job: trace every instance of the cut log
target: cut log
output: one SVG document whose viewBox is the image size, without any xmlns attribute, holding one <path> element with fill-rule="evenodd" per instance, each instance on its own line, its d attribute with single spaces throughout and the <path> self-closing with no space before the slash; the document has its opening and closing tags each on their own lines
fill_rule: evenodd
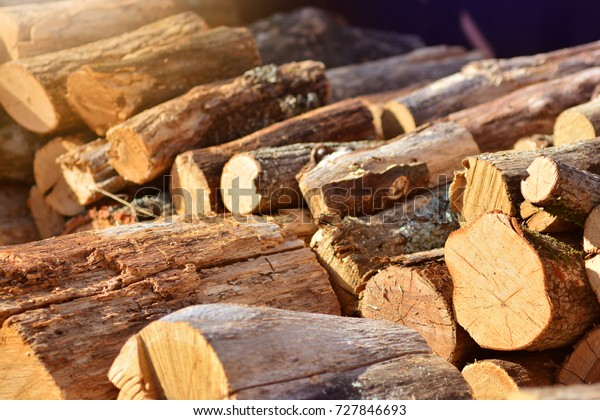
<svg viewBox="0 0 600 420">
<path fill-rule="evenodd" d="M 581 227 L 558 216 L 549 213 L 542 208 L 536 206 L 525 200 L 520 207 L 520 215 L 528 229 L 541 233 L 550 234 L 574 232 L 580 230 Z"/>
<path fill-rule="evenodd" d="M 353 99 L 323 107 L 269 126 L 237 140 L 216 146 L 185 152 L 177 157 L 171 172 L 171 192 L 177 212 L 182 215 L 210 214 L 222 206 L 218 192 L 222 170 L 226 162 L 236 153 L 252 151 L 262 147 L 275 147 L 298 143 L 331 141 L 342 142 L 371 139 L 376 137 L 372 114 L 364 101 Z"/>
<path fill-rule="evenodd" d="M 334 68 L 327 71 L 327 76 L 331 84 L 331 101 L 334 102 L 353 97 L 397 89 L 399 89 L 424 80 L 436 80 L 459 71 L 462 66 L 471 61 L 482 57 L 478 52 L 468 53 L 461 47 L 436 46 L 418 49 L 406 54 L 358 64 Z"/>
<path fill-rule="evenodd" d="M 470 399 L 470 391 L 465 381 L 451 365 L 431 353 L 423 339 L 410 329 L 388 323 L 315 314 L 305 314 L 275 309 L 216 304 L 190 307 L 156 321 L 128 340 L 110 370 L 109 377 L 120 390 L 119 399 L 286 399 L 463 399 Z"/>
<path fill-rule="evenodd" d="M 558 162 L 550 157 L 540 156 L 535 159 L 527 169 L 529 177 L 521 182 L 521 191 L 524 198 L 535 205 L 541 206 L 550 213 L 557 215 L 570 222 L 583 226 L 588 215 L 600 202 L 600 176 Z"/>
<path fill-rule="evenodd" d="M 78 203 L 77 197 L 75 193 L 68 184 L 63 176 L 61 176 L 56 183 L 50 192 L 45 195 L 47 204 L 60 214 L 64 216 L 71 217 L 82 213 L 85 209 L 85 207 Z"/>
<path fill-rule="evenodd" d="M 585 252 L 590 253 L 596 254 L 600 254 L 600 207 L 596 207 L 588 216 L 585 223 L 584 228 L 584 233 L 583 248 Z"/>
<path fill-rule="evenodd" d="M 443 260 L 443 249 L 438 249 L 395 259 L 393 264 L 381 270 L 368 280 L 359 302 L 359 312 L 361 317 L 384 320 L 407 326 L 419 332 L 435 353 L 454 364 L 464 363 L 465 360 L 476 347 L 474 341 L 456 321 L 452 305 L 453 282 Z"/>
<path fill-rule="evenodd" d="M 582 144 L 569 145 L 559 148 L 551 148 L 533 151 L 514 151 L 480 155 L 467 158 L 463 161 L 464 171 L 456 173 L 450 192 L 450 198 L 452 209 L 459 217 L 461 224 L 472 220 L 479 215 L 492 210 L 499 210 L 510 216 L 518 216 L 520 204 L 524 201 L 520 188 L 521 180 L 527 176 L 527 169 L 537 156 L 548 156 L 556 159 L 561 163 L 573 166 L 593 173 L 600 174 L 600 139 Z"/>
<path fill-rule="evenodd" d="M 221 194 L 225 207 L 234 214 L 269 214 L 277 210 L 285 208 L 296 208 L 304 203 L 295 177 L 305 165 L 321 156 L 344 149 L 349 151 L 369 149 L 383 145 L 384 141 L 359 141 L 357 142 L 335 143 L 329 142 L 296 144 L 270 148 L 261 148 L 255 151 L 236 154 L 224 165 L 221 180 Z"/>
<path fill-rule="evenodd" d="M 600 255 L 596 254 L 590 258 L 585 261 L 586 273 L 591 286 L 593 290 L 596 294 L 600 301 Z M 585 246 L 585 240 L 584 243 Z"/>
<path fill-rule="evenodd" d="M 343 20 L 321 9 L 306 7 L 286 13 L 278 13 L 249 25 L 255 37 L 264 63 L 282 64 L 293 61 L 308 60 L 317 60 L 322 62 L 329 68 L 338 67 L 403 54 L 417 48 L 425 47 L 420 37 L 348 26 Z"/>
<path fill-rule="evenodd" d="M 348 215 L 357 216 L 374 213 L 384 209 L 416 192 L 420 188 L 432 188 L 446 183 L 460 167 L 460 163 L 464 157 L 478 152 L 478 148 L 470 134 L 464 129 L 452 123 L 442 123 L 399 138 L 384 145 L 373 149 L 352 152 L 342 150 L 325 156 L 318 162 L 307 166 L 297 177 L 300 189 L 315 219 L 335 220 Z"/>
<path fill-rule="evenodd" d="M 104 192 L 114 193 L 120 191 L 125 188 L 130 184 L 111 167 L 108 162 L 108 154 L 110 146 L 106 139 L 101 138 L 94 141 L 71 150 L 57 158 L 57 162 L 61 168 L 63 177 L 75 195 L 78 203 L 84 206 L 95 202 L 105 197 Z"/>
<path fill-rule="evenodd" d="M 67 98 L 71 106 L 89 127 L 99 135 L 104 135 L 108 129 L 124 121 L 137 113 L 185 93 L 195 86 L 238 76 L 261 63 L 252 34 L 245 28 L 230 28 L 222 27 L 182 39 L 177 43 L 157 48 L 152 48 L 131 54 L 118 62 L 88 65 L 70 74 L 67 80 Z"/>
<path fill-rule="evenodd" d="M 4 380 L 0 382 L 0 398 L 35 398 L 100 399 L 116 397 L 117 392 L 107 379 L 109 368 L 126 340 L 150 322 L 178 309 L 195 304 L 225 302 L 253 305 L 263 305 L 300 311 L 339 314 L 339 306 L 324 271 L 302 241 L 283 236 L 277 226 L 269 223 L 243 224 L 221 219 L 195 223 L 163 223 L 130 225 L 60 237 L 18 247 L 4 248 L 0 251 L 0 269 L 3 274 L 0 283 L 0 371 Z"/>
<path fill-rule="evenodd" d="M 0 188 L 0 246 L 18 244 L 34 241 L 39 239 L 38 233 L 28 211 L 27 203 L 29 187 L 24 184 L 17 183 L 3 182 Z"/>
<path fill-rule="evenodd" d="M 535 150 L 548 148 L 553 146 L 553 136 L 545 134 L 534 134 L 534 135 L 522 137 L 521 139 L 517 140 L 513 146 L 513 150 Z"/>
<path fill-rule="evenodd" d="M 555 376 L 558 368 L 557 359 L 547 352 L 509 355 L 504 359 L 496 359 L 482 360 L 466 366 L 461 372 L 473 391 L 473 398 L 479 400 L 505 400 L 510 393 L 516 392 L 523 388 L 547 386 L 556 384 Z"/>
<path fill-rule="evenodd" d="M 586 277 L 582 253 L 552 238 L 519 228 L 517 220 L 499 212 L 490 212 L 480 216 L 468 225 L 451 234 L 445 246 L 445 260 L 454 282 L 454 304 L 457 320 L 481 347 L 498 350 L 543 350 L 572 344 L 595 322 L 600 319 L 600 305 Z"/>
<path fill-rule="evenodd" d="M 291 63 L 278 67 L 271 65 L 256 68 L 235 79 L 196 87 L 184 95 L 147 110 L 112 128 L 107 133 L 107 139 L 111 144 L 110 163 L 125 179 L 138 184 L 148 182 L 169 168 L 178 154 L 191 149 L 211 146 L 233 140 L 277 122 L 303 113 L 326 103 L 329 89 L 322 63 L 307 61 L 299 63 Z"/>
<path fill-rule="evenodd" d="M 35 152 L 44 144 L 46 140 L 39 136 L 24 129 L 13 121 L 0 106 L 0 180 L 14 181 L 28 183 L 33 182 L 33 175 L 32 166 Z"/>
<path fill-rule="evenodd" d="M 466 108 L 473 107 L 498 98 L 525 86 L 553 79 L 596 66 L 600 63 L 600 43 L 596 42 L 579 46 L 537 55 L 507 59 L 492 59 L 476 61 L 464 67 L 460 72 L 437 81 L 408 95 L 397 98 L 386 105 L 386 120 L 395 122 L 394 126 L 401 127 L 403 132 L 408 132 L 425 123 L 430 122 Z M 393 130 L 393 124 L 388 129 Z"/>
<path fill-rule="evenodd" d="M 448 115 L 448 120 L 456 123 L 468 129 L 483 152 L 506 150 L 513 148 L 515 142 L 521 137 L 537 133 L 548 134 L 552 133 L 555 120 L 562 111 L 580 103 L 588 101 L 594 89 L 600 82 L 600 69 L 594 68 L 523 88 L 492 101 Z"/>
<path fill-rule="evenodd" d="M 600 132 L 600 99 L 596 99 L 589 102 L 574 107 L 564 111 L 557 117 L 554 127 L 554 137 L 555 145 L 559 146 L 572 143 L 579 141 L 593 139 L 599 136 Z"/>
<path fill-rule="evenodd" d="M 142 26 L 183 11 L 182 2 L 177 0 L 88 0 L 84 1 L 74 0 L 72 1 L 62 1 L 50 4 L 27 4 L 0 9 L 0 39 L 6 46 L 11 58 L 15 60 L 79 46 L 137 29 Z"/>
<path fill-rule="evenodd" d="M 509 394 L 507 399 L 514 400 L 600 400 L 600 384 L 596 385 L 583 385 L 561 386 L 543 387 L 529 388 Z"/>
<path fill-rule="evenodd" d="M 45 134 L 71 130 L 84 125 L 67 103 L 66 98 L 66 81 L 69 74 L 84 65 L 92 63 L 116 61 L 131 53 L 147 47 L 158 47 L 175 43 L 181 39 L 207 29 L 205 21 L 191 11 L 163 19 L 127 33 L 69 49 L 14 61 L 0 65 L 0 101 L 6 110 L 19 124 L 32 131 Z"/>
<path fill-rule="evenodd" d="M 565 360 L 558 372 L 557 377 L 557 382 L 564 385 L 583 384 L 600 383 L 600 327 L 595 327 L 582 338 L 579 342 L 575 344 L 573 351 Z"/>
<path fill-rule="evenodd" d="M 352 314 L 356 309 L 357 297 L 364 288 L 367 280 L 366 276 L 389 265 L 389 257 L 425 251 L 436 248 L 443 247 L 449 234 L 459 226 L 448 209 L 447 186 L 442 187 L 425 192 L 391 208 L 372 216 L 358 218 L 346 217 L 338 224 L 332 225 L 326 224 L 321 226 L 319 231 L 313 237 L 311 245 L 322 264 L 329 272 L 334 289 L 343 303 L 342 307 L 344 314 Z"/>
<path fill-rule="evenodd" d="M 44 196 L 37 186 L 32 186 L 29 195 L 28 204 L 36 227 L 40 238 L 44 239 L 59 235 L 63 232 L 66 220 L 65 218 L 48 205 Z"/>
</svg>

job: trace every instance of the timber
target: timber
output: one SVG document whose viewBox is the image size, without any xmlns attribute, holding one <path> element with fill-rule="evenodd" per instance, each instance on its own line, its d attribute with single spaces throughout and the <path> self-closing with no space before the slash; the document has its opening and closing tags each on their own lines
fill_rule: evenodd
<svg viewBox="0 0 600 420">
<path fill-rule="evenodd" d="M 400 257 L 387 267 L 382 269 L 367 281 L 365 288 L 360 297 L 359 312 L 362 317 L 389 321 L 409 327 L 420 333 L 434 352 L 455 365 L 463 363 L 476 347 L 475 343 L 462 327 L 456 321 L 452 305 L 453 282 L 443 260 L 443 248 Z"/>
<path fill-rule="evenodd" d="M 592 385 L 583 385 L 561 386 L 542 387 L 530 388 L 525 389 L 509 394 L 507 399 L 514 400 L 600 400 L 600 384 L 594 384 Z"/>
<path fill-rule="evenodd" d="M 65 136 L 54 138 L 36 151 L 33 163 L 33 172 L 36 184 L 40 193 L 45 195 L 50 192 L 62 176 L 60 165 L 56 163 L 56 159 L 60 156 L 84 144 L 88 139 L 87 134 L 79 134 L 75 135 Z"/>
<path fill-rule="evenodd" d="M 322 63 L 307 61 L 286 64 L 279 67 L 272 65 L 258 67 L 234 79 L 196 87 L 183 95 L 145 111 L 110 129 L 107 133 L 107 138 L 111 145 L 110 163 L 120 175 L 129 181 L 140 184 L 150 181 L 168 169 L 178 154 L 191 149 L 212 146 L 239 138 L 274 123 L 300 114 L 327 103 L 329 87 Z"/>
<path fill-rule="evenodd" d="M 591 101 L 571 108 L 564 111 L 558 116 L 554 125 L 554 139 L 556 146 L 559 146 L 585 140 L 593 139 L 600 136 L 600 99 L 595 99 Z"/>
<path fill-rule="evenodd" d="M 548 148 L 553 146 L 553 136 L 546 134 L 534 134 L 523 137 L 515 142 L 513 146 L 513 150 L 535 150 Z"/>
<path fill-rule="evenodd" d="M 3 274 L 0 284 L 0 371 L 4 380 L 0 382 L 0 398 L 24 398 L 109 399 L 117 397 L 117 391 L 108 380 L 107 375 L 111 364 L 128 338 L 151 322 L 169 313 L 190 305 L 220 302 L 270 306 L 298 311 L 339 314 L 339 305 L 325 273 L 310 250 L 299 239 L 284 236 L 276 225 L 268 223 L 242 224 L 227 219 L 185 223 L 180 222 L 126 225 L 93 232 L 78 233 L 0 250 L 0 269 Z"/>
<path fill-rule="evenodd" d="M 541 207 L 538 207 L 527 201 L 524 201 L 520 207 L 520 215 L 528 229 L 541 233 L 551 234 L 575 232 L 581 229 L 581 227 L 560 217 L 548 212 Z"/>
<path fill-rule="evenodd" d="M 0 101 L 9 115 L 23 127 L 35 132 L 45 134 L 65 132 L 84 125 L 67 103 L 66 96 L 66 81 L 70 73 L 87 64 L 112 61 L 117 61 L 129 54 L 144 48 L 169 45 L 192 34 L 206 30 L 207 26 L 203 19 L 190 11 L 165 18 L 127 33 L 69 49 L 8 62 L 0 65 Z"/>
<path fill-rule="evenodd" d="M 299 187 L 315 219 L 337 219 L 348 215 L 357 216 L 374 213 L 384 209 L 416 192 L 420 188 L 432 188 L 447 182 L 460 167 L 460 163 L 464 157 L 478 153 L 479 149 L 470 134 L 464 129 L 452 123 L 443 123 L 430 126 L 391 141 L 377 148 L 354 152 L 341 150 L 327 155 L 314 164 L 308 165 L 297 176 Z"/>
<path fill-rule="evenodd" d="M 557 382 L 566 385 L 600 383 L 600 327 L 596 327 L 591 330 L 578 342 L 574 345 L 572 353 L 565 359 L 557 374 Z"/>
<path fill-rule="evenodd" d="M 63 231 L 66 221 L 64 217 L 53 209 L 46 201 L 45 197 L 37 186 L 33 186 L 30 191 L 28 201 L 28 207 L 30 208 L 31 214 L 40 238 L 44 239 L 60 235 Z"/>
<path fill-rule="evenodd" d="M 590 253 L 596 254 L 600 254 L 600 207 L 596 207 L 591 211 L 586 220 L 584 226 L 584 235 L 583 248 L 585 252 Z"/>
<path fill-rule="evenodd" d="M 230 28 L 222 27 L 205 32 L 192 35 L 168 46 L 150 48 L 131 54 L 116 62 L 100 63 L 85 66 L 70 74 L 67 80 L 67 100 L 71 106 L 89 127 L 99 135 L 104 135 L 107 130 L 144 110 L 183 94 L 195 86 L 238 76 L 262 63 L 252 35 L 246 28 Z"/>
<path fill-rule="evenodd" d="M 407 328 L 377 321 L 292 312 L 278 309 L 215 304 L 189 307 L 156 321 L 128 340 L 110 370 L 109 377 L 120 390 L 119 399 L 189 399 L 193 400 L 296 399 L 470 399 L 469 387 L 452 365 L 433 355 L 423 339 Z"/>
<path fill-rule="evenodd" d="M 572 344 L 600 318 L 600 305 L 586 277 L 583 254 L 567 245 L 552 238 L 519 228 L 517 220 L 499 212 L 484 213 L 466 226 L 450 234 L 445 247 L 445 261 L 454 282 L 453 302 L 457 320 L 481 347 L 497 350 L 544 350 Z"/>
<path fill-rule="evenodd" d="M 368 106 L 363 100 L 350 99 L 316 109 L 269 126 L 236 140 L 215 146 L 189 151 L 181 154 L 176 158 L 171 171 L 171 191 L 177 213 L 183 215 L 210 214 L 221 207 L 219 189 L 223 166 L 235 153 L 248 152 L 263 147 L 278 147 L 297 143 L 318 142 L 343 142 L 372 139 L 376 138 L 374 119 Z"/>
<path fill-rule="evenodd" d="M 9 182 L 3 182 L 0 188 L 0 246 L 26 243 L 39 239 L 38 232 L 28 211 L 27 205 L 28 193 L 29 189 L 27 185 L 21 183 Z"/>
</svg>

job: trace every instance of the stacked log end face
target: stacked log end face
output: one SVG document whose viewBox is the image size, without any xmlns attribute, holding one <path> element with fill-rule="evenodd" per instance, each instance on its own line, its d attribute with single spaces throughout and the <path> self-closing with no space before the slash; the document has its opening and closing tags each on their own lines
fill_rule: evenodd
<svg viewBox="0 0 600 420">
<path fill-rule="evenodd" d="M 600 133 L 600 100 L 595 99 L 591 101 L 566 110 L 560 114 L 556 120 L 554 127 L 554 141 L 556 146 L 559 146 L 585 140 L 590 140 L 599 137 Z"/>
<path fill-rule="evenodd" d="M 278 66 L 270 65 L 256 68 L 235 79 L 196 87 L 184 95 L 145 111 L 110 129 L 106 136 L 111 145 L 110 163 L 126 180 L 139 184 L 150 181 L 168 169 L 178 154 L 190 149 L 211 146 L 236 139 L 276 122 L 292 117 L 322 105 L 327 101 L 329 90 L 322 63 L 308 61 Z"/>
<path fill-rule="evenodd" d="M 408 328 L 371 320 L 345 318 L 278 310 L 269 308 L 254 308 L 216 304 L 187 308 L 153 323 L 128 340 L 110 370 L 109 377 L 120 389 L 119 398 L 126 399 L 404 399 L 470 399 L 470 388 L 453 366 L 433 354 L 420 336 Z M 182 379 L 176 372 L 184 372 Z"/>
<path fill-rule="evenodd" d="M 339 315 L 339 305 L 329 283 L 327 275 L 301 240 L 283 235 L 277 226 L 269 223 L 242 224 L 226 219 L 192 223 L 173 223 L 159 222 L 149 225 L 130 225 L 54 238 L 41 242 L 3 248 L 0 253 L 1 277 L 0 284 L 0 370 L 6 380 L 0 381 L 0 398 L 35 398 L 101 399 L 117 397 L 116 389 L 108 382 L 107 374 L 111 364 L 126 340 L 150 322 L 181 308 L 195 304 L 228 302 L 241 304 L 270 306 L 285 309 Z"/>
</svg>

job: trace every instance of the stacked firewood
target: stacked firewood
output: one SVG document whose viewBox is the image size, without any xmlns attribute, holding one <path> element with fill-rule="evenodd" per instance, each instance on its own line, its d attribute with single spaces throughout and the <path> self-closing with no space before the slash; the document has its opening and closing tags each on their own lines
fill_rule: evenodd
<svg viewBox="0 0 600 420">
<path fill-rule="evenodd" d="M 0 54 L 0 242 L 15 246 L 0 248 L 0 376 L 0 398 L 283 398 L 448 398 L 569 397 L 573 390 L 521 390 L 525 387 L 600 382 L 600 328 L 600 227 L 600 153 L 600 99 L 600 42 L 527 57 L 488 60 L 459 46 L 425 46 L 417 37 L 354 27 L 331 13 L 309 8 L 276 15 L 243 27 L 234 0 L 68 0 L 19 5 L 0 0 Z"/>
</svg>

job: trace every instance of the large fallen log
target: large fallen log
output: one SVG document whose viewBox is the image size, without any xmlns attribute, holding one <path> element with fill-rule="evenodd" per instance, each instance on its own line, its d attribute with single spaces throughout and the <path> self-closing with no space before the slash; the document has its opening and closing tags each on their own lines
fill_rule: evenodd
<svg viewBox="0 0 600 420">
<path fill-rule="evenodd" d="M 453 366 L 432 354 L 423 339 L 410 329 L 383 322 L 293 312 L 267 308 L 257 308 L 229 305 L 201 305 L 182 310 L 156 321 L 128 340 L 110 370 L 109 377 L 120 389 L 119 399 L 317 399 L 470 399 L 470 391 L 467 384 Z"/>
<path fill-rule="evenodd" d="M 381 269 L 367 281 L 364 291 L 360 294 L 359 309 L 360 316 L 367 318 L 384 320 L 404 325 L 419 332 L 434 352 L 455 365 L 463 363 L 476 347 L 474 341 L 456 321 L 452 305 L 453 282 L 443 260 L 443 249 L 428 251 L 394 258 L 388 267 Z"/>
<path fill-rule="evenodd" d="M 573 143 L 578 141 L 594 139 L 600 134 L 600 100 L 594 98 L 594 100 L 574 107 L 564 111 L 558 116 L 554 125 L 554 141 L 556 146 Z"/>
<path fill-rule="evenodd" d="M 18 183 L 3 182 L 0 188 L 0 246 L 26 243 L 39 239 L 38 232 L 28 211 L 27 202 L 29 189 L 27 185 Z"/>
<path fill-rule="evenodd" d="M 191 149 L 211 146 L 236 139 L 274 123 L 300 114 L 320 106 L 327 102 L 329 88 L 322 63 L 307 61 L 279 66 L 269 65 L 256 68 L 235 79 L 199 86 L 179 97 L 147 110 L 112 128 L 107 133 L 107 138 L 111 145 L 110 163 L 126 180 L 139 184 L 147 182 L 158 176 L 170 167 L 178 154 Z"/>
<path fill-rule="evenodd" d="M 371 139 L 376 137 L 372 113 L 364 101 L 356 99 L 344 101 L 317 109 L 272 125 L 234 141 L 215 146 L 186 152 L 176 158 L 171 171 L 171 192 L 177 212 L 184 215 L 210 214 L 222 207 L 218 193 L 223 166 L 236 153 L 251 151 L 263 147 L 276 147 L 298 143 L 332 141 L 342 142 Z"/>
<path fill-rule="evenodd" d="M 478 152 L 478 148 L 470 134 L 460 126 L 450 123 L 443 123 L 434 125 L 396 139 L 376 148 L 362 151 L 340 151 L 332 153 L 303 169 L 297 176 L 299 187 L 315 219 L 335 220 L 348 215 L 357 216 L 375 213 L 384 209 L 418 191 L 419 188 L 433 188 L 447 183 L 455 171 L 459 169 L 463 158 Z"/>
<path fill-rule="evenodd" d="M 467 158 L 463 162 L 464 171 L 456 173 L 450 191 L 450 198 L 452 209 L 459 217 L 461 223 L 469 222 L 479 215 L 492 210 L 499 210 L 510 216 L 518 216 L 520 204 L 524 201 L 520 186 L 521 180 L 527 176 L 527 169 L 537 156 L 546 156 L 551 157 L 562 163 L 600 175 L 600 139 L 582 144 L 573 144 L 558 148 L 550 148 L 533 151 L 514 151 L 493 153 L 487 153 Z"/>
<path fill-rule="evenodd" d="M 416 48 L 425 47 L 420 37 L 349 26 L 337 16 L 317 8 L 307 7 L 285 13 L 277 13 L 265 19 L 255 22 L 249 26 L 255 37 L 264 63 L 282 64 L 293 61 L 308 60 L 315 60 L 323 62 L 329 68 L 337 67 L 404 54 Z"/>
<path fill-rule="evenodd" d="M 578 342 L 574 345 L 572 353 L 565 359 L 557 374 L 557 382 L 566 385 L 581 384 L 600 383 L 600 327 L 596 327 L 590 331 Z"/>
<path fill-rule="evenodd" d="M 32 131 L 45 134 L 75 129 L 83 124 L 68 104 L 65 97 L 66 91 L 66 81 L 69 74 L 84 65 L 97 62 L 117 61 L 128 54 L 144 48 L 168 45 L 190 35 L 206 30 L 207 26 L 204 20 L 192 12 L 187 12 L 163 19 L 127 33 L 69 49 L 13 61 L 0 65 L 0 101 L 6 110 L 19 124 Z"/>
<path fill-rule="evenodd" d="M 70 74 L 67 80 L 67 98 L 71 106 L 89 127 L 99 135 L 104 135 L 108 129 L 124 121 L 137 113 L 183 94 L 195 86 L 238 76 L 248 70 L 261 64 L 261 60 L 251 33 L 246 28 L 231 28 L 221 27 L 206 32 L 195 34 L 170 45 L 156 48 L 151 48 L 131 54 L 116 62 L 88 65 Z"/>
<path fill-rule="evenodd" d="M 454 282 L 454 307 L 458 321 L 481 347 L 499 350 L 543 350 L 572 344 L 600 318 L 600 305 L 586 277 L 582 253 L 552 238 L 519 228 L 517 220 L 499 212 L 490 212 L 480 216 L 469 224 L 450 235 L 445 247 L 445 260 Z"/>
<path fill-rule="evenodd" d="M 594 385 L 579 385 L 563 386 L 541 387 L 529 388 L 512 393 L 508 395 L 507 399 L 514 400 L 600 400 L 600 384 L 596 384 Z"/>
<path fill-rule="evenodd" d="M 102 399 L 116 397 L 117 391 L 106 378 L 110 365 L 127 339 L 149 323 L 175 310 L 195 304 L 225 302 L 270 306 L 300 311 L 339 314 L 339 305 L 325 273 L 310 250 L 298 239 L 283 236 L 277 226 L 269 223 L 243 224 L 221 219 L 195 223 L 163 223 L 127 225 L 94 232 L 85 232 L 0 250 L 0 371 L 4 380 L 0 382 L 0 398 L 33 398 Z"/>
</svg>

